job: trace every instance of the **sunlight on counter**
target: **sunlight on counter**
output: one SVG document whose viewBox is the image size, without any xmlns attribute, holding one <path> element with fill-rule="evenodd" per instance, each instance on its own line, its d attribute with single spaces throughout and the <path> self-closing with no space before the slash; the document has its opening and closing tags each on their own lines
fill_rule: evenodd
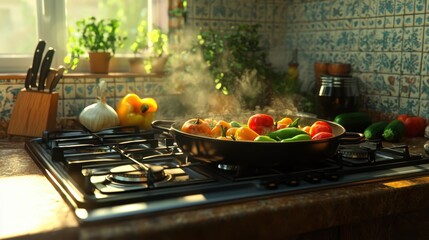
<svg viewBox="0 0 429 240">
<path fill-rule="evenodd" d="M 412 181 L 408 180 L 399 180 L 401 181 L 396 181 L 384 183 L 384 185 L 385 185 L 392 188 L 400 188 L 409 187 L 417 184 Z"/>
<path fill-rule="evenodd" d="M 0 178 L 0 238 L 4 238 L 18 235 L 21 233 L 29 234 L 33 232 L 37 232 L 41 230 L 54 229 L 64 227 L 64 222 L 69 221 L 73 216 L 58 219 L 59 212 L 63 211 L 66 216 L 69 211 L 68 207 L 53 187 L 44 176 L 36 175 L 28 175 L 26 176 L 19 176 Z"/>
</svg>

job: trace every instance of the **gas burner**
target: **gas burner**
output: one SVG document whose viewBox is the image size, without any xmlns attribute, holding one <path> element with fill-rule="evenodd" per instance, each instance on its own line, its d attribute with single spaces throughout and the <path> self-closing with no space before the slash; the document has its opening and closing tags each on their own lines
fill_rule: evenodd
<svg viewBox="0 0 429 240">
<path fill-rule="evenodd" d="M 113 182 L 126 183 L 148 183 L 148 174 L 152 174 L 153 179 L 152 181 L 156 182 L 167 181 L 171 180 L 171 175 L 165 173 L 163 166 L 148 166 L 150 170 L 149 172 L 139 169 L 137 165 L 125 165 L 119 166 L 111 169 L 111 174 L 106 175 L 106 179 Z"/>
<path fill-rule="evenodd" d="M 343 159 L 365 160 L 369 160 L 368 159 L 370 156 L 370 150 L 364 148 L 354 147 L 347 147 L 345 148 L 340 148 L 339 151 Z"/>
</svg>

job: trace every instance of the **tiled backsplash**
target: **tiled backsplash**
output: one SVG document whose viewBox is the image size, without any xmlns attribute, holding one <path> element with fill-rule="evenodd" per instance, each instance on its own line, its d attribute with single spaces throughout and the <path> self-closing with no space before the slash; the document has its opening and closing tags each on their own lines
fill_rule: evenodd
<svg viewBox="0 0 429 240">
<path fill-rule="evenodd" d="M 429 4 L 424 0 L 333 0 L 317 1 L 289 1 L 287 12 L 285 40 L 287 50 L 298 49 L 301 75 L 301 79 L 311 83 L 314 78 L 313 64 L 318 61 L 325 62 L 344 62 L 351 63 L 353 68 L 353 75 L 360 80 L 360 90 L 364 100 L 363 107 L 370 111 L 394 114 L 405 113 L 429 117 Z"/>
</svg>

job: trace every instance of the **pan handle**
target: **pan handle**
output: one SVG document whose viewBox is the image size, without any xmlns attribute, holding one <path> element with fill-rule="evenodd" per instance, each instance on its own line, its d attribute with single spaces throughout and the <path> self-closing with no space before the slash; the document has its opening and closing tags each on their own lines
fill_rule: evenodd
<svg viewBox="0 0 429 240">
<path fill-rule="evenodd" d="M 172 120 L 154 120 L 151 124 L 152 128 L 159 130 L 160 130 L 166 133 L 170 133 L 171 126 L 176 122 Z"/>
<path fill-rule="evenodd" d="M 352 144 L 361 142 L 365 139 L 364 134 L 357 132 L 345 132 L 345 134 L 341 137 L 339 139 L 340 143 L 345 144 Z"/>
</svg>

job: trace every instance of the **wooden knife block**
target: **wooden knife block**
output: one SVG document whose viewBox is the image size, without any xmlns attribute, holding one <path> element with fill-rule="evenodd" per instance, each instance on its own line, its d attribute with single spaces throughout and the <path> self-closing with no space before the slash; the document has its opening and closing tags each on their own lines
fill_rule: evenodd
<svg viewBox="0 0 429 240">
<path fill-rule="evenodd" d="M 41 137 L 45 130 L 54 130 L 56 127 L 56 121 L 58 105 L 58 93 L 54 92 L 52 93 L 22 89 L 18 94 L 15 104 L 13 108 L 8 128 L 8 134 L 13 135 L 37 137 Z"/>
</svg>

